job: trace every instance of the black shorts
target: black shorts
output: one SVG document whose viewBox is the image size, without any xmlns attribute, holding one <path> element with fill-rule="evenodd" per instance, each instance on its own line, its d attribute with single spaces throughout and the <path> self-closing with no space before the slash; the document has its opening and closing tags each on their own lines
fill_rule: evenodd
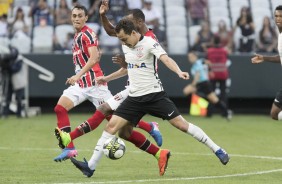
<svg viewBox="0 0 282 184">
<path fill-rule="evenodd" d="M 198 94 L 199 93 L 205 93 L 203 94 L 207 95 L 213 92 L 213 89 L 211 83 L 209 81 L 205 81 L 205 82 L 198 83 L 196 86 Z"/>
<path fill-rule="evenodd" d="M 281 109 L 282 109 L 282 89 L 279 90 L 281 91 L 278 91 L 275 98 L 273 103 L 278 107 Z"/>
<path fill-rule="evenodd" d="M 153 93 L 149 94 L 139 97 L 132 97 L 128 96 L 117 109 L 113 114 L 123 118 L 132 123 L 136 126 L 140 120 L 145 114 L 149 114 L 153 116 L 168 120 L 172 119 L 180 115 L 180 114 L 174 103 L 169 99 L 166 93 L 162 91 L 162 92 Z"/>
</svg>

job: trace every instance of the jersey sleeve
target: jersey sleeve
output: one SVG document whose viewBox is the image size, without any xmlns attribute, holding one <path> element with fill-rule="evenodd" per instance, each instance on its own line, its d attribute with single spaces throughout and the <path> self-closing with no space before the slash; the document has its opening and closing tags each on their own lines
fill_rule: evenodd
<svg viewBox="0 0 282 184">
<path fill-rule="evenodd" d="M 150 52 L 154 55 L 159 59 L 161 55 L 165 55 L 163 54 L 167 55 L 167 53 L 166 52 L 158 42 L 151 38 L 147 39 L 149 40 L 149 48 Z"/>
</svg>

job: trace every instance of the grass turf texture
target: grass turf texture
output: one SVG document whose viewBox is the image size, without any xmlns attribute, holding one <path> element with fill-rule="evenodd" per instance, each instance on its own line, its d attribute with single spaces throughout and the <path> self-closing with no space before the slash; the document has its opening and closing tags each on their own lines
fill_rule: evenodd
<svg viewBox="0 0 282 184">
<path fill-rule="evenodd" d="M 184 183 L 203 184 L 232 184 L 243 183 L 248 184 L 281 183 L 282 179 L 282 157 L 281 134 L 282 126 L 281 122 L 271 120 L 269 116 L 245 115 L 235 115 L 231 122 L 228 122 L 219 116 L 215 116 L 209 119 L 184 115 L 187 120 L 192 122 L 202 128 L 214 141 L 225 149 L 232 156 L 229 165 L 223 166 L 215 155 L 208 148 L 191 137 L 175 129 L 166 121 L 149 116 L 143 118 L 147 121 L 158 121 L 164 140 L 163 148 L 167 148 L 171 150 L 172 155 L 169 162 L 167 173 L 163 177 L 159 177 L 157 162 L 154 157 L 143 152 L 136 148 L 130 142 L 125 142 L 127 150 L 125 156 L 119 160 L 114 161 L 104 157 L 98 166 L 94 174 L 91 178 L 86 178 L 80 171 L 75 168 L 69 160 L 59 163 L 54 162 L 52 159 L 60 153 L 54 134 L 54 129 L 56 125 L 56 118 L 54 114 L 46 114 L 41 116 L 24 119 L 18 119 L 12 116 L 7 119 L 0 119 L 0 183 L 6 184 L 11 183 L 73 183 L 151 183 L 160 183 L 164 184 L 169 183 L 180 184 Z M 98 129 L 75 140 L 75 144 L 79 154 L 77 159 L 82 160 L 85 156 L 88 161 L 101 134 L 105 123 L 105 121 Z M 74 128 L 91 115 L 89 114 L 71 114 L 70 118 Z M 152 138 L 147 133 L 143 133 L 153 142 Z"/>
</svg>

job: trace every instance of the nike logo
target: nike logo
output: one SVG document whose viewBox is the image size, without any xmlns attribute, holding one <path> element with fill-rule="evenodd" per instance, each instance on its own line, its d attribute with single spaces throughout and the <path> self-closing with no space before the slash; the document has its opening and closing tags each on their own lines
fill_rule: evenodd
<svg viewBox="0 0 282 184">
<path fill-rule="evenodd" d="M 174 112 L 174 111 L 170 113 L 167 115 L 170 117 Z"/>
</svg>

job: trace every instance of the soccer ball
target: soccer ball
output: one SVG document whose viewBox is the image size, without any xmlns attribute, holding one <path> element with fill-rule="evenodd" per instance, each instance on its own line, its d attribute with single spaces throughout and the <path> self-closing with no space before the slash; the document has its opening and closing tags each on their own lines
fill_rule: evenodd
<svg viewBox="0 0 282 184">
<path fill-rule="evenodd" d="M 120 159 L 125 153 L 126 148 L 125 144 L 120 138 L 116 137 L 112 138 L 108 138 L 110 139 L 106 140 L 103 146 L 103 151 L 106 156 L 111 159 L 114 160 Z"/>
</svg>

